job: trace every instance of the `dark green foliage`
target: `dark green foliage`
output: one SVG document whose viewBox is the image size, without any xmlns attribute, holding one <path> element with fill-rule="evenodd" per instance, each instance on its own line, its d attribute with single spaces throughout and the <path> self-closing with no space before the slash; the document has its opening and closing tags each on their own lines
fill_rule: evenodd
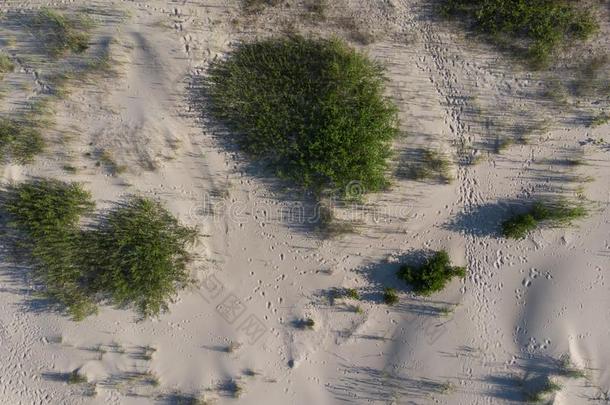
<svg viewBox="0 0 610 405">
<path fill-rule="evenodd" d="M 383 299 L 385 304 L 392 306 L 398 303 L 399 302 L 399 298 L 396 289 L 387 287 L 389 288 L 384 289 Z"/>
<path fill-rule="evenodd" d="M 427 296 L 442 290 L 453 277 L 465 278 L 466 272 L 465 267 L 451 266 L 449 256 L 446 251 L 440 251 L 435 253 L 427 259 L 423 265 L 418 268 L 415 268 L 409 265 L 402 265 L 398 272 L 398 277 L 413 286 L 413 291 L 417 294 Z"/>
<path fill-rule="evenodd" d="M 483 34 L 496 43 L 513 49 L 518 52 L 524 52 L 528 60 L 536 67 L 542 67 L 549 59 L 553 52 L 565 42 L 571 39 L 585 40 L 593 34 L 598 28 L 598 24 L 591 11 L 573 1 L 563 0 L 443 0 L 441 10 L 445 16 L 458 19 L 466 19 L 472 22 L 473 28 Z"/>
<path fill-rule="evenodd" d="M 10 119 L 0 118 L 0 157 L 4 158 L 9 157 L 13 159 L 18 163 L 26 163 L 31 161 L 35 155 L 41 152 L 44 146 L 43 140 L 39 130 L 29 123 Z"/>
<path fill-rule="evenodd" d="M 9 225 L 23 232 L 25 239 L 20 243 L 22 247 L 27 249 L 33 263 L 35 279 L 45 286 L 46 295 L 66 306 L 74 319 L 81 319 L 94 311 L 94 307 L 81 287 L 83 274 L 80 265 L 80 248 L 78 223 L 81 216 L 90 212 L 93 208 L 89 193 L 76 184 L 68 184 L 53 180 L 37 180 L 20 184 L 9 189 L 4 208 L 10 216 Z"/>
<path fill-rule="evenodd" d="M 83 53 L 89 46 L 89 35 L 87 31 L 91 25 L 91 21 L 83 17 L 73 16 L 67 16 L 56 11 L 48 9 L 43 9 L 33 20 L 33 26 L 38 36 L 47 48 L 48 53 L 53 56 L 58 56 L 70 51 L 76 53 Z"/>
<path fill-rule="evenodd" d="M 390 143 L 397 133 L 396 108 L 383 94 L 385 80 L 380 66 L 350 48 L 339 40 L 307 39 L 298 36 L 287 39 L 272 39 L 239 46 L 227 60 L 215 62 L 210 68 L 206 88 L 210 98 L 213 115 L 240 134 L 239 145 L 253 157 L 266 160 L 279 175 L 293 180 L 300 185 L 319 191 L 329 188 L 344 189 L 350 182 L 357 181 L 367 191 L 382 190 L 386 185 L 387 158 L 390 153 Z"/>
<path fill-rule="evenodd" d="M 519 214 L 503 222 L 502 227 L 503 235 L 508 238 L 518 239 L 522 239 L 530 232 L 538 227 L 540 223 L 545 222 L 555 226 L 567 225 L 573 220 L 586 216 L 587 212 L 583 206 L 579 205 L 573 205 L 563 202 L 546 202 L 537 201 L 533 206 L 529 212 Z"/>
<path fill-rule="evenodd" d="M 186 265 L 188 261 L 187 246 L 195 241 L 196 230 L 181 226 L 173 216 L 157 202 L 141 198 L 134 198 L 118 206 L 107 214 L 99 226 L 85 233 L 84 238 L 87 262 L 85 271 L 93 276 L 91 286 L 95 291 L 108 292 L 117 305 L 134 304 L 144 316 L 156 315 L 166 309 L 167 303 L 175 294 L 177 289 L 184 286 L 189 280 Z"/>
<path fill-rule="evenodd" d="M 52 180 L 36 180 L 17 185 L 8 189 L 3 208 L 10 216 L 10 225 L 25 235 L 25 240 L 19 241 L 18 247 L 25 248 L 33 263 L 35 277 L 45 288 L 46 295 L 65 306 L 74 319 L 79 320 L 95 312 L 97 300 L 109 297 L 116 303 L 122 305 L 133 304 L 143 316 L 156 315 L 167 307 L 167 303 L 187 280 L 186 264 L 188 259 L 185 247 L 195 239 L 195 230 L 180 226 L 175 218 L 157 203 L 143 198 L 134 198 L 110 211 L 99 224 L 82 231 L 80 224 L 81 216 L 90 213 L 94 207 L 89 194 L 78 185 Z"/>
</svg>

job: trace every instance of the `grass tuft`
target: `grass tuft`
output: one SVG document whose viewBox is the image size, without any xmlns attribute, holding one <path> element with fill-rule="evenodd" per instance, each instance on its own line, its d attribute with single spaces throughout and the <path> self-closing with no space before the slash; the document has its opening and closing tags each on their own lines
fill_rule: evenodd
<svg viewBox="0 0 610 405">
<path fill-rule="evenodd" d="M 83 384 L 88 382 L 88 380 L 86 376 L 82 374 L 81 374 L 79 369 L 77 369 L 68 374 L 67 383 L 70 384 Z"/>
<path fill-rule="evenodd" d="M 399 298 L 396 289 L 388 287 L 384 289 L 383 297 L 384 303 L 390 306 L 396 305 L 399 301 Z"/>
<path fill-rule="evenodd" d="M 0 158 L 10 157 L 19 163 L 28 163 L 39 153 L 44 149 L 44 143 L 40 131 L 28 122 L 19 120 L 0 118 Z"/>
<path fill-rule="evenodd" d="M 37 35 L 47 48 L 49 54 L 55 57 L 63 55 L 68 52 L 81 53 L 89 48 L 90 37 L 88 31 L 91 27 L 92 23 L 88 18 L 81 16 L 68 16 L 55 10 L 47 9 L 42 9 L 33 20 L 33 27 L 37 31 Z"/>
<path fill-rule="evenodd" d="M 0 75 L 5 73 L 9 73 L 13 71 L 15 66 L 14 64 L 10 58 L 6 53 L 2 52 L 0 52 Z"/>
<path fill-rule="evenodd" d="M 443 153 L 433 150 L 421 150 L 421 156 L 417 162 L 408 164 L 406 168 L 400 168 L 399 173 L 410 179 L 418 181 L 429 179 L 436 179 L 444 183 L 450 183 L 453 179 L 451 172 L 451 161 Z"/>
<path fill-rule="evenodd" d="M 212 63 L 205 87 L 211 102 L 212 115 L 239 134 L 238 143 L 250 155 L 256 159 L 265 159 L 280 177 L 289 178 L 301 186 L 318 191 L 338 188 L 342 194 L 349 183 L 356 181 L 367 191 L 383 190 L 388 184 L 386 177 L 391 141 L 398 132 L 396 108 L 383 94 L 385 78 L 381 67 L 337 39 L 311 39 L 295 36 L 287 39 L 277 38 L 241 45 L 224 60 Z"/>
<path fill-rule="evenodd" d="M 427 296 L 442 290 L 451 279 L 455 277 L 462 278 L 466 276 L 466 271 L 465 267 L 451 266 L 449 256 L 446 251 L 439 251 L 430 256 L 421 267 L 417 268 L 407 265 L 402 265 L 397 274 L 399 278 L 413 286 L 413 290 L 416 294 Z"/>
<path fill-rule="evenodd" d="M 568 0 L 443 0 L 440 11 L 443 16 L 450 18 L 464 20 L 470 22 L 474 30 L 480 32 L 493 43 L 512 50 L 519 56 L 523 56 L 534 68 L 540 68 L 545 66 L 557 49 L 568 42 L 574 40 L 585 40 L 598 30 L 598 24 L 593 12 L 584 6 Z"/>
<path fill-rule="evenodd" d="M 581 205 L 570 204 L 562 201 L 558 202 L 546 202 L 536 201 L 529 212 L 516 215 L 502 223 L 502 232 L 505 237 L 516 239 L 522 239 L 530 232 L 539 227 L 542 223 L 546 223 L 552 226 L 560 226 L 569 225 L 573 220 L 581 218 L 587 215 L 587 209 Z"/>
</svg>

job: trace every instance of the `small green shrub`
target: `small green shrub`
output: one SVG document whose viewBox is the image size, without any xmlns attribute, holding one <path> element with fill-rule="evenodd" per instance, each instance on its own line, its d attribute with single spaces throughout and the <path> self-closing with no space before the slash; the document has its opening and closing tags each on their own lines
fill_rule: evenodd
<svg viewBox="0 0 610 405">
<path fill-rule="evenodd" d="M 453 277 L 457 277 L 464 278 L 467 270 L 463 267 L 450 266 L 450 257 L 446 251 L 439 251 L 430 256 L 421 267 L 417 268 L 407 265 L 402 265 L 397 274 L 399 278 L 413 286 L 413 291 L 417 294 L 427 296 L 435 292 L 442 290 Z"/>
<path fill-rule="evenodd" d="M 357 180 L 365 191 L 378 191 L 389 185 L 386 176 L 391 143 L 398 131 L 396 108 L 383 94 L 385 80 L 382 68 L 337 39 L 308 39 L 297 36 L 286 39 L 278 38 L 241 45 L 224 60 L 214 62 L 210 68 L 205 88 L 211 102 L 211 113 L 239 135 L 238 144 L 255 159 L 265 159 L 278 175 L 291 179 L 300 185 L 314 190 L 337 189 L 343 192 L 348 184 Z"/>
<path fill-rule="evenodd" d="M 33 125 L 27 122 L 4 118 L 0 118 L 0 158 L 10 157 L 19 163 L 28 163 L 39 153 L 44 149 L 44 143 L 40 131 Z"/>
<path fill-rule="evenodd" d="M 441 14 L 450 18 L 465 19 L 472 23 L 473 28 L 497 44 L 510 48 L 520 53 L 524 51 L 527 59 L 531 62 L 534 67 L 541 67 L 547 63 L 553 52 L 567 41 L 573 39 L 584 40 L 590 37 L 598 28 L 598 24 L 592 12 L 583 6 L 567 0 L 443 0 L 440 10 Z"/>
<path fill-rule="evenodd" d="M 547 396 L 555 393 L 559 391 L 563 388 L 560 384 L 549 379 L 548 378 L 544 385 L 538 391 L 528 393 L 527 398 L 527 402 L 534 403 L 538 403 L 544 401 Z"/>
<path fill-rule="evenodd" d="M 356 300 L 360 300 L 360 296 L 357 290 L 353 288 L 351 288 L 346 290 L 344 296 L 351 299 Z"/>
<path fill-rule="evenodd" d="M 4 52 L 0 52 L 0 75 L 5 73 L 9 73 L 13 71 L 14 69 L 14 64 L 8 55 L 7 56 Z"/>
<path fill-rule="evenodd" d="M 42 9 L 33 20 L 33 27 L 36 31 L 40 39 L 47 48 L 48 53 L 53 56 L 59 56 L 68 52 L 81 53 L 88 49 L 90 38 L 88 30 L 91 26 L 91 21 L 85 17 L 77 16 L 69 16 L 50 9 Z"/>
<path fill-rule="evenodd" d="M 610 122 L 610 114 L 603 112 L 601 113 L 600 113 L 596 116 L 592 118 L 590 123 L 589 126 L 591 127 L 595 127 L 599 126 L 604 125 Z"/>
<path fill-rule="evenodd" d="M 399 301 L 399 298 L 396 289 L 388 287 L 384 289 L 383 297 L 384 303 L 390 306 L 396 305 Z"/>
<path fill-rule="evenodd" d="M 581 218 L 587 215 L 587 210 L 581 205 L 572 205 L 565 202 L 546 202 L 536 201 L 529 212 L 516 215 L 502 223 L 502 232 L 505 237 L 516 239 L 522 239 L 530 232 L 537 228 L 540 224 L 545 222 L 553 226 L 560 226 L 567 225 L 576 219 Z"/>
<path fill-rule="evenodd" d="M 196 240 L 196 230 L 182 226 L 169 212 L 158 203 L 144 198 L 134 198 L 119 205 L 113 210 L 106 214 L 99 225 L 83 235 L 86 255 L 86 272 L 92 275 L 91 286 L 94 291 L 107 292 L 118 305 L 134 304 L 140 313 L 146 316 L 156 315 L 167 308 L 167 303 L 175 294 L 178 289 L 186 285 L 189 280 L 186 265 L 190 259 L 186 248 Z"/>
<path fill-rule="evenodd" d="M 87 377 L 79 372 L 79 369 L 77 369 L 73 371 L 68 375 L 67 383 L 70 384 L 80 384 L 87 383 L 88 381 Z"/>
</svg>

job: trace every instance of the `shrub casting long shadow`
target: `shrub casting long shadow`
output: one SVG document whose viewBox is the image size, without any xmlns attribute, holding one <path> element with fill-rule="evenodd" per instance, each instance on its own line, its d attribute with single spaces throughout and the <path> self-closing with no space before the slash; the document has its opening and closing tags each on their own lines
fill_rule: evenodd
<svg viewBox="0 0 610 405">
<path fill-rule="evenodd" d="M 90 200 L 90 194 L 75 183 L 65 183 L 55 180 L 37 179 L 6 188 L 0 195 L 1 208 L 8 218 L 4 235 L 16 254 L 15 260 L 31 266 L 33 279 L 43 288 L 43 296 L 50 299 L 56 309 L 59 303 L 76 321 L 96 312 L 98 302 L 111 302 L 119 306 L 134 306 L 142 316 L 154 316 L 165 310 L 177 291 L 189 282 L 187 264 L 190 258 L 186 248 L 195 241 L 197 230 L 180 225 L 176 219 L 157 202 L 135 196 L 117 205 L 102 215 L 93 216 L 94 203 Z M 80 222 L 85 215 L 89 217 L 90 225 L 82 229 Z"/>
<path fill-rule="evenodd" d="M 227 59 L 214 61 L 208 70 L 206 77 L 194 86 L 194 90 L 201 90 L 193 99 L 209 118 L 226 126 L 230 144 L 235 145 L 255 162 L 262 162 L 280 178 L 289 179 L 293 184 L 318 193 L 330 190 L 344 191 L 349 184 L 356 181 L 368 192 L 383 190 L 389 184 L 386 178 L 391 142 L 398 132 L 397 109 L 383 94 L 385 78 L 381 66 L 353 50 L 338 39 L 309 39 L 297 36 L 288 38 L 276 38 L 240 45 L 230 53 Z"/>
</svg>

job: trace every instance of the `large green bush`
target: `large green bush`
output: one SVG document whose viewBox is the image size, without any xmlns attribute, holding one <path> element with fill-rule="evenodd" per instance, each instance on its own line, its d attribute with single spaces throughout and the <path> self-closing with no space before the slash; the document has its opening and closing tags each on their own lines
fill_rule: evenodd
<svg viewBox="0 0 610 405">
<path fill-rule="evenodd" d="M 95 312 L 97 302 L 109 298 L 117 305 L 134 305 L 143 316 L 156 315 L 166 308 L 168 302 L 188 280 L 186 265 L 189 258 L 186 249 L 196 236 L 195 230 L 180 225 L 176 219 L 157 202 L 137 197 L 119 205 L 104 216 L 88 228 L 83 230 L 80 225 L 81 217 L 92 212 L 94 207 L 89 195 L 80 185 L 51 180 L 36 180 L 9 187 L 6 191 L 3 207 L 9 216 L 9 224 L 19 232 L 15 237 L 16 247 L 26 250 L 19 256 L 32 258 L 35 278 L 44 286 L 46 295 L 66 307 L 74 319 L 81 319 Z"/>
<path fill-rule="evenodd" d="M 279 175 L 292 179 L 300 185 L 319 191 L 329 188 L 343 189 L 349 182 L 357 181 L 368 191 L 380 190 L 387 185 L 386 174 L 391 140 L 398 134 L 396 108 L 383 94 L 385 80 L 381 66 L 336 39 L 307 39 L 297 36 L 286 39 L 271 39 L 240 45 L 224 60 L 217 61 L 210 67 L 206 85 L 213 115 L 239 134 L 238 141 L 242 148 L 253 157 L 267 161 Z"/>
<path fill-rule="evenodd" d="M 405 281 L 413 287 L 413 291 L 417 294 L 427 296 L 435 292 L 441 291 L 450 280 L 454 277 L 465 278 L 466 272 L 465 267 L 451 266 L 450 259 L 446 251 L 440 251 L 434 253 L 431 257 L 427 258 L 424 264 L 418 268 L 408 265 L 402 265 L 397 274 L 399 278 Z"/>
<path fill-rule="evenodd" d="M 585 39 L 598 29 L 598 23 L 589 9 L 577 2 L 566 0 L 442 0 L 441 12 L 446 16 L 453 18 L 470 20 L 474 29 L 484 34 L 493 41 L 519 52 L 524 52 L 527 59 L 536 67 L 540 67 L 546 63 L 554 51 L 565 42 L 574 39 Z"/>
</svg>

